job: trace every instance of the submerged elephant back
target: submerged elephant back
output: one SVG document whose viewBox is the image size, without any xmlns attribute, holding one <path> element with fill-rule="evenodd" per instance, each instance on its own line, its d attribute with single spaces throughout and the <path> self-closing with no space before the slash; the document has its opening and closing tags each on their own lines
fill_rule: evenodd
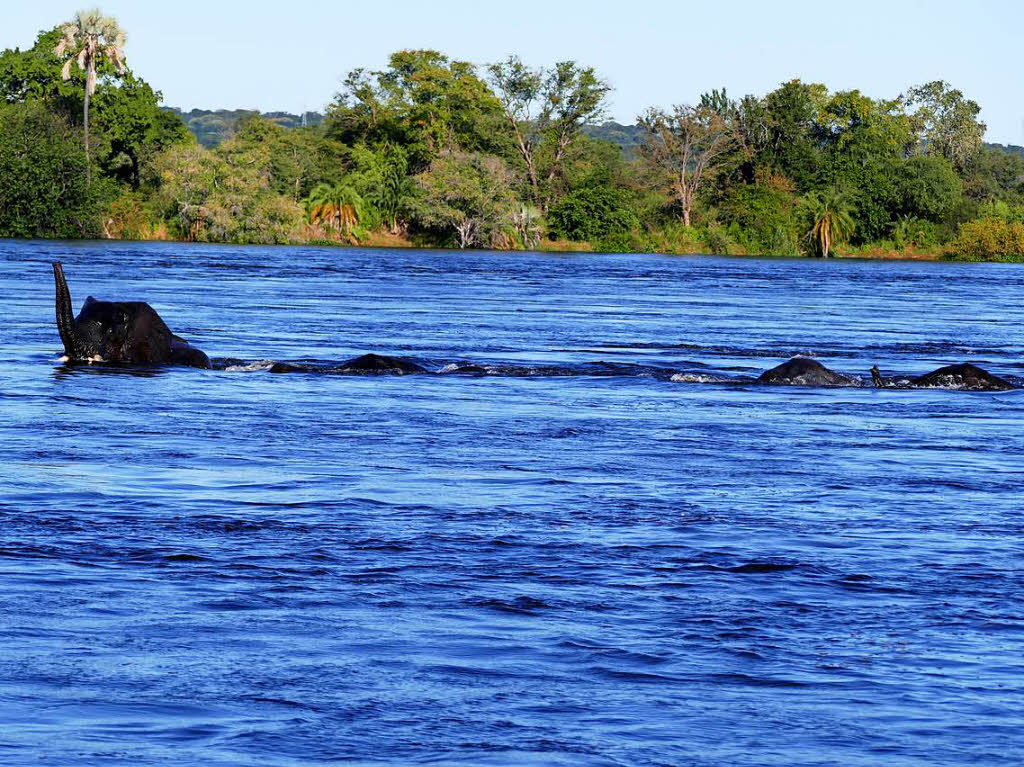
<svg viewBox="0 0 1024 767">
<path fill-rule="evenodd" d="M 762 384 L 777 385 L 837 386 L 859 385 L 856 380 L 832 370 L 813 359 L 805 358 L 794 358 L 785 363 L 762 374 L 757 381 Z"/>
<path fill-rule="evenodd" d="M 95 355 L 108 362 L 163 363 L 170 360 L 173 334 L 154 309 L 145 302 L 112 302 L 98 301 L 90 298 L 86 302 L 76 322 L 77 329 Z"/>
</svg>

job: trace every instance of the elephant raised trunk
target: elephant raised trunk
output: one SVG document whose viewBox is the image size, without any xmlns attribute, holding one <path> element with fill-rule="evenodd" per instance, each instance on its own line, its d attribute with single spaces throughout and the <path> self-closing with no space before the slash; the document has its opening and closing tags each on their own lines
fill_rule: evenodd
<svg viewBox="0 0 1024 767">
<path fill-rule="evenodd" d="M 71 360 L 80 357 L 80 345 L 76 330 L 76 325 L 72 307 L 71 298 L 61 263 L 53 262 L 53 270 L 55 282 L 56 299 L 55 303 L 56 311 L 56 320 L 60 337 L 65 349 L 65 353 Z"/>
</svg>

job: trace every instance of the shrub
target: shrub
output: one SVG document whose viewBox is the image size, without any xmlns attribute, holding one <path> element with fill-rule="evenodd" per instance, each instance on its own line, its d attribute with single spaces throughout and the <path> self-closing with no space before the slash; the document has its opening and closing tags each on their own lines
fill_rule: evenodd
<svg viewBox="0 0 1024 767">
<path fill-rule="evenodd" d="M 895 248 L 902 250 L 914 247 L 927 248 L 935 246 L 940 240 L 939 226 L 932 222 L 908 216 L 895 222 L 892 233 L 892 241 Z"/>
<path fill-rule="evenodd" d="M 951 244 L 946 254 L 947 258 L 969 260 L 1024 261 L 1024 223 L 993 218 L 986 218 L 964 224 L 955 240 Z"/>
<path fill-rule="evenodd" d="M 416 195 L 409 206 L 413 221 L 426 230 L 435 232 L 449 242 L 453 240 L 460 248 L 473 247 L 490 247 L 505 241 L 504 228 L 511 220 L 516 201 L 512 189 L 513 178 L 503 160 L 495 156 L 478 153 L 451 152 L 436 158 L 427 170 L 415 177 Z"/>
<path fill-rule="evenodd" d="M 288 198 L 275 194 L 268 186 L 267 176 L 258 165 L 239 162 L 239 157 L 206 150 L 197 145 L 175 147 L 161 154 L 154 164 L 160 182 L 152 200 L 178 238 L 195 241 L 246 244 L 278 244 L 299 241 L 303 220 L 303 211 L 299 204 Z"/>
<path fill-rule="evenodd" d="M 120 240 L 141 240 L 160 239 L 159 219 L 140 192 L 124 191 L 116 199 L 111 202 L 103 216 L 102 226 L 104 237 Z"/>
<path fill-rule="evenodd" d="M 657 244 L 645 233 L 634 231 L 612 233 L 596 243 L 594 248 L 596 252 L 613 253 L 649 253 L 658 252 Z"/>
<path fill-rule="evenodd" d="M 551 234 L 575 241 L 599 241 L 613 235 L 624 234 L 638 227 L 639 222 L 625 193 L 609 186 L 596 186 L 578 189 L 567 195 L 550 210 L 548 218 Z"/>
<path fill-rule="evenodd" d="M 730 239 L 725 229 L 718 225 L 713 224 L 706 227 L 701 233 L 701 238 L 706 246 L 710 254 L 729 255 L 731 244 Z"/>
<path fill-rule="evenodd" d="M 995 200 L 986 202 L 980 205 L 978 211 L 978 218 L 987 219 L 997 219 L 1009 223 L 1024 223 L 1024 205 L 1014 205 L 1002 200 Z"/>
<path fill-rule="evenodd" d="M 799 251 L 798 242 L 801 228 L 799 224 L 795 199 L 790 193 L 776 186 L 762 185 L 742 185 L 733 190 L 718 208 L 719 215 L 728 226 L 729 237 L 746 252 L 753 254 L 772 255 L 796 255 Z"/>
</svg>

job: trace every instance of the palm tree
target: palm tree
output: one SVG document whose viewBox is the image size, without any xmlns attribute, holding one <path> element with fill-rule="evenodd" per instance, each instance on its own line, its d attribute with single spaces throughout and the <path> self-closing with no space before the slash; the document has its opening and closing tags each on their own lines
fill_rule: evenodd
<svg viewBox="0 0 1024 767">
<path fill-rule="evenodd" d="M 313 226 L 322 225 L 336 230 L 349 239 L 353 239 L 353 230 L 365 216 L 365 207 L 363 199 L 351 185 L 343 183 L 332 185 L 322 183 L 313 188 L 306 200 L 307 221 Z"/>
<path fill-rule="evenodd" d="M 376 177 L 367 194 L 367 201 L 380 215 L 385 225 L 389 227 L 392 234 L 397 234 L 399 230 L 398 220 L 406 200 L 412 195 L 413 187 L 412 179 L 407 175 L 408 163 L 405 152 L 386 143 L 375 155 L 375 171 L 370 178 Z"/>
<path fill-rule="evenodd" d="M 833 245 L 847 240 L 853 233 L 855 225 L 848 200 L 839 190 L 832 190 L 822 193 L 813 192 L 807 195 L 803 202 L 813 221 L 812 227 L 808 235 L 821 256 L 827 258 L 831 252 Z"/>
<path fill-rule="evenodd" d="M 71 68 L 74 63 L 85 73 L 84 126 L 87 183 L 92 183 L 89 162 L 89 114 L 90 98 L 95 91 L 97 78 L 97 65 L 106 57 L 119 73 L 125 72 L 124 56 L 125 34 L 113 17 L 106 17 L 97 9 L 77 12 L 73 19 L 61 26 L 62 37 L 53 51 L 60 58 L 68 57 L 62 70 L 62 77 L 66 82 L 71 76 Z"/>
<path fill-rule="evenodd" d="M 368 195 L 369 201 L 379 212 L 385 223 L 393 234 L 397 234 L 399 230 L 398 219 L 405 200 L 411 196 L 413 184 L 411 178 L 405 175 L 404 167 L 389 165 L 382 169 L 379 181 L 372 189 Z"/>
</svg>

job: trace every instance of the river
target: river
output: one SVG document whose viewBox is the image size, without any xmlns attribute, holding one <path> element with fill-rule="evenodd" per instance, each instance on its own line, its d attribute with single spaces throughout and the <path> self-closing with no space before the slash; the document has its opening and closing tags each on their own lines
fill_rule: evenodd
<svg viewBox="0 0 1024 767">
<path fill-rule="evenodd" d="M 208 246 L 173 243 L 0 242 L 0 763 L 14 765 L 617 765 L 1019 765 L 1024 758 L 1024 393 L 756 386 L 750 379 L 796 353 L 850 374 L 912 374 L 967 360 L 1020 384 L 1024 371 L 1024 265 Z M 65 367 L 53 317 L 52 260 L 63 260 L 76 309 L 86 297 L 149 301 L 173 329 L 214 357 L 216 370 Z M 368 351 L 412 359 L 438 375 L 362 376 L 329 374 L 330 366 Z M 269 373 L 275 359 L 304 363 L 315 372 Z M 477 366 L 484 374 L 451 374 L 460 364 Z"/>
</svg>

